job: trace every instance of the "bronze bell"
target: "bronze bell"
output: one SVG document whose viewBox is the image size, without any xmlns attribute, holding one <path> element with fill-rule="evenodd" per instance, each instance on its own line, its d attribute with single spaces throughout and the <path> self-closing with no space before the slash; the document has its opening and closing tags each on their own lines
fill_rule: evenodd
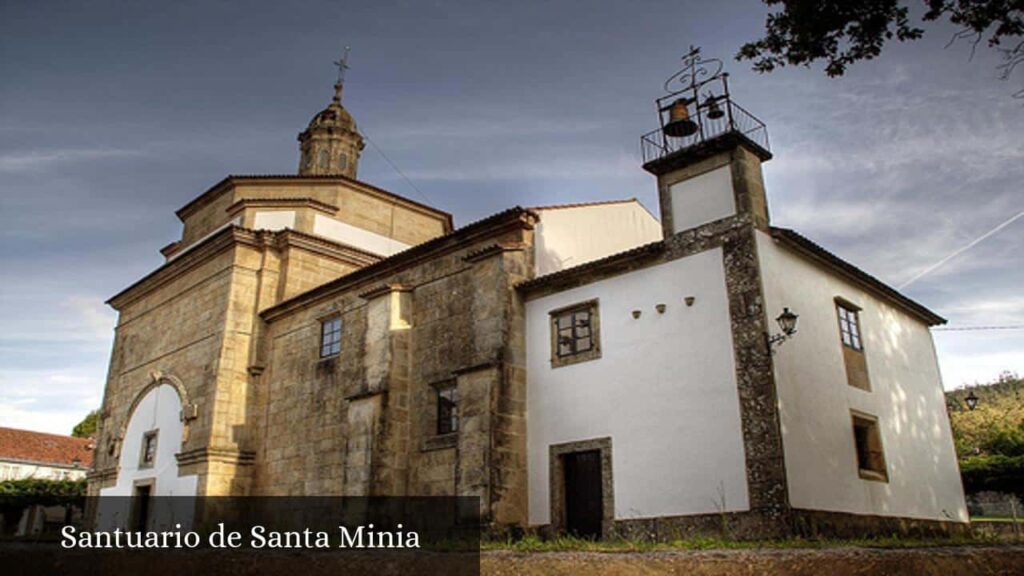
<svg viewBox="0 0 1024 576">
<path fill-rule="evenodd" d="M 687 103 L 685 99 L 680 98 L 674 101 L 669 110 L 669 122 L 664 126 L 663 131 L 667 136 L 680 138 L 690 136 L 697 132 L 698 128 L 696 124 L 690 118 Z"/>
<path fill-rule="evenodd" d="M 713 96 L 709 95 L 705 101 L 705 105 L 707 109 L 707 118 L 713 120 L 722 118 L 725 115 L 721 108 L 718 106 L 717 101 Z"/>
</svg>

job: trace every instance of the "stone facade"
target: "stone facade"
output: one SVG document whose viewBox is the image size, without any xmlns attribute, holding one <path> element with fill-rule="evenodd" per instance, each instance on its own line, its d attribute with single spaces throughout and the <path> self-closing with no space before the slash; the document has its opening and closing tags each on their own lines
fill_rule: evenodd
<svg viewBox="0 0 1024 576">
<path fill-rule="evenodd" d="M 437 495 L 480 495 L 486 517 L 498 524 L 521 523 L 525 507 L 524 466 L 525 380 L 521 310 L 514 288 L 530 271 L 533 214 L 515 209 L 413 249 L 414 254 L 344 276 L 309 294 L 265 311 L 267 369 L 259 378 L 256 412 L 264 415 L 253 423 L 261 448 L 254 471 L 254 494 Z M 436 386 L 454 384 L 458 390 L 459 432 L 441 437 L 436 432 Z M 343 328 L 340 354 L 319 358 L 320 320 L 339 315 Z"/>
<path fill-rule="evenodd" d="M 658 176 L 665 239 L 535 279 L 534 247 L 537 212 L 516 207 L 453 231 L 449 215 L 353 179 L 362 141 L 338 97 L 300 137 L 303 158 L 299 176 L 227 177 L 177 212 L 184 225 L 181 240 L 164 248 L 165 265 L 109 300 L 119 315 L 89 492 L 96 495 L 115 484 L 121 447 L 134 404 L 152 387 L 171 382 L 181 398 L 182 448 L 176 456 L 179 476 L 196 475 L 199 495 L 480 496 L 482 518 L 494 530 L 520 530 L 528 525 L 525 303 L 540 296 L 712 250 L 721 251 L 740 416 L 749 511 L 623 520 L 614 516 L 613 438 L 585 439 L 551 446 L 552 524 L 539 529 L 557 532 L 563 528 L 559 454 L 589 447 L 603 452 L 604 535 L 669 537 L 719 531 L 742 537 L 902 528 L 948 530 L 932 523 L 796 510 L 790 505 L 777 395 L 756 234 L 770 229 L 760 163 L 771 155 L 748 141 L 728 135 L 645 167 Z M 736 213 L 686 230 L 673 229 L 670 186 L 727 165 L 730 171 Z M 453 389 L 457 395 L 458 430 L 439 434 L 438 389 Z M 321 344 L 323 322 L 341 321 L 339 352 L 324 355 Z M 350 164 L 316 166 L 320 146 L 333 158 L 343 146 Z M 355 240 L 351 242 L 325 237 L 323 221 Z"/>
</svg>

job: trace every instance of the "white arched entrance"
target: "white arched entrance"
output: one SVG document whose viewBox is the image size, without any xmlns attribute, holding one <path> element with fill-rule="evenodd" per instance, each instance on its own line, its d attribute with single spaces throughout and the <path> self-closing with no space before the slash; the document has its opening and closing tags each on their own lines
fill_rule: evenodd
<svg viewBox="0 0 1024 576">
<path fill-rule="evenodd" d="M 176 456 L 181 450 L 185 425 L 182 419 L 182 397 L 175 382 L 163 379 L 155 379 L 153 384 L 136 399 L 132 413 L 123 430 L 116 485 L 100 490 L 100 497 L 134 497 L 130 498 L 102 498 L 97 519 L 101 526 L 125 526 L 132 516 L 131 506 L 139 506 L 139 500 L 151 501 L 149 497 L 164 496 L 196 496 L 198 481 L 197 475 L 180 476 Z"/>
</svg>

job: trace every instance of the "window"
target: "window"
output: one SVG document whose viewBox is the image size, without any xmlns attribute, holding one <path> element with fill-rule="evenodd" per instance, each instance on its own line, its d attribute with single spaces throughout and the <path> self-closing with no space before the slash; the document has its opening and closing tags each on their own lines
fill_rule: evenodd
<svg viewBox="0 0 1024 576">
<path fill-rule="evenodd" d="M 860 307 L 838 296 L 835 300 L 841 347 L 847 378 L 847 383 L 851 386 L 867 391 L 871 390 L 867 364 L 863 346 L 861 326 L 859 318 Z"/>
<path fill-rule="evenodd" d="M 323 320 L 321 323 L 320 358 L 324 358 L 338 354 L 340 352 L 341 334 L 341 319 L 338 315 L 331 318 Z"/>
<path fill-rule="evenodd" d="M 158 434 L 158 430 L 152 430 L 144 434 L 142 444 L 140 460 L 140 468 L 149 468 L 153 466 L 155 461 L 156 455 Z"/>
<path fill-rule="evenodd" d="M 458 416 L 458 397 L 456 384 L 452 384 L 437 388 L 437 434 L 442 435 L 457 432 L 459 423 Z"/>
<path fill-rule="evenodd" d="M 840 301 L 836 302 L 841 337 L 843 345 L 857 351 L 863 350 L 857 309 L 850 305 Z"/>
<path fill-rule="evenodd" d="M 888 482 L 887 470 L 877 417 L 855 412 L 852 415 L 853 431 L 855 443 L 858 469 L 860 477 L 867 480 Z"/>
<path fill-rule="evenodd" d="M 551 312 L 552 362 L 554 367 L 594 359 L 600 357 L 599 336 L 598 306 L 595 300 Z"/>
<path fill-rule="evenodd" d="M 348 159 L 347 154 L 341 153 L 339 156 L 339 160 L 338 164 L 339 168 L 339 171 L 343 171 L 347 169 L 348 165 Z"/>
</svg>

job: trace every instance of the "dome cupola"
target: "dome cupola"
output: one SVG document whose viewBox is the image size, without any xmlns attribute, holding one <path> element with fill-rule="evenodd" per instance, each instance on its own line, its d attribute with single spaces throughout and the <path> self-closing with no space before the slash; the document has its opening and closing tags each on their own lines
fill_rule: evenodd
<svg viewBox="0 0 1024 576">
<path fill-rule="evenodd" d="M 347 58 L 348 48 L 342 60 L 335 63 L 339 69 L 338 79 L 334 86 L 335 94 L 330 104 L 314 116 L 306 129 L 297 137 L 300 144 L 300 156 L 299 175 L 341 175 L 355 179 L 357 172 L 358 161 L 365 144 L 351 115 L 342 105 L 342 95 L 344 83 L 344 73 L 347 68 Z"/>
</svg>

